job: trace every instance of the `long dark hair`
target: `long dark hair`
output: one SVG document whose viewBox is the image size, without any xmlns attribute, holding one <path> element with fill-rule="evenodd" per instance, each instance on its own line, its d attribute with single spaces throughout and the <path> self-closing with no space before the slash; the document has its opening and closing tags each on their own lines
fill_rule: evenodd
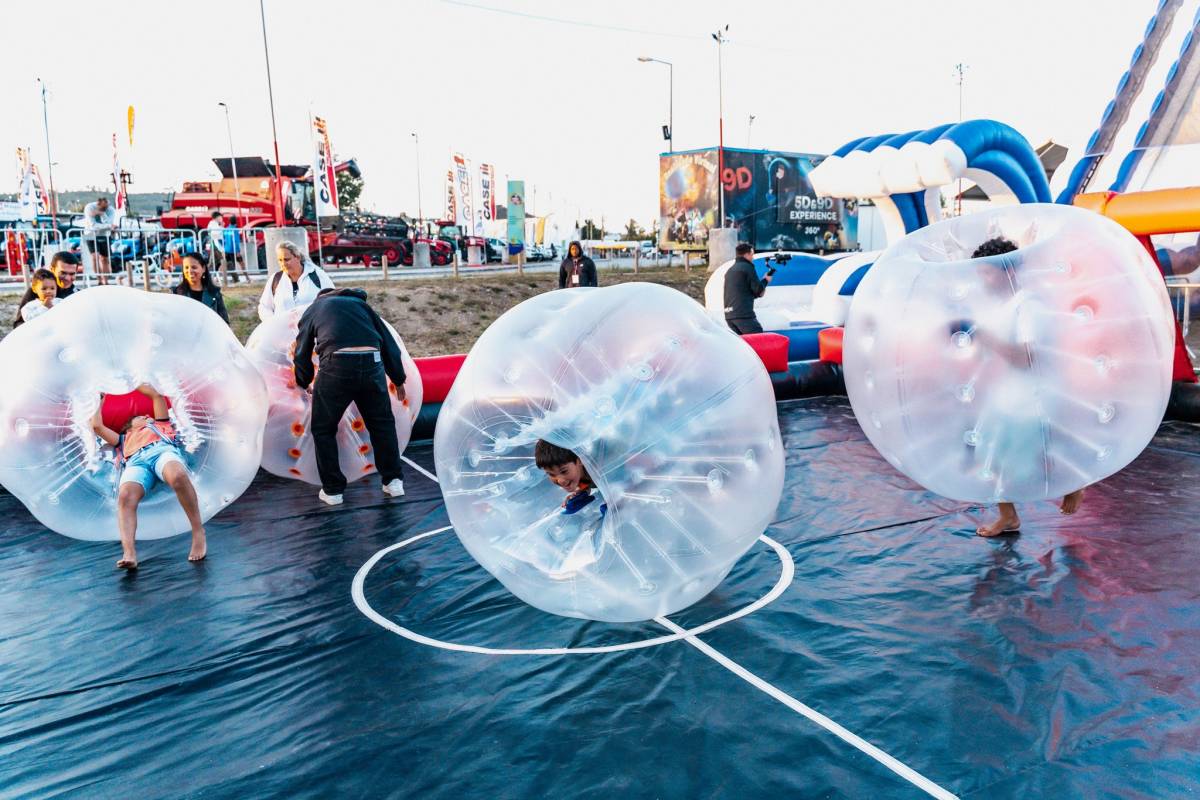
<svg viewBox="0 0 1200 800">
<path fill-rule="evenodd" d="M 30 286 L 26 289 L 17 306 L 17 310 L 12 325 L 13 329 L 25 323 L 21 311 L 26 304 L 38 298 L 32 287 L 35 282 L 49 280 L 57 285 L 55 276 L 51 271 L 43 268 L 39 268 L 32 273 L 30 281 Z"/>
<path fill-rule="evenodd" d="M 196 260 L 203 268 L 201 279 L 201 283 L 202 291 L 207 291 L 211 293 L 218 293 L 219 289 L 213 280 L 211 271 L 205 258 L 202 253 L 196 252 L 194 253 L 185 253 L 180 260 L 192 259 Z M 190 290 L 190 285 L 185 277 L 181 276 L 181 281 L 172 291 L 177 294 L 184 294 Z"/>
<path fill-rule="evenodd" d="M 580 241 L 576 240 L 571 242 L 568 246 L 567 250 L 566 257 L 571 258 L 577 257 L 581 259 L 585 257 L 585 254 Z M 572 250 L 573 247 L 578 249 L 578 256 L 572 256 Z"/>
</svg>

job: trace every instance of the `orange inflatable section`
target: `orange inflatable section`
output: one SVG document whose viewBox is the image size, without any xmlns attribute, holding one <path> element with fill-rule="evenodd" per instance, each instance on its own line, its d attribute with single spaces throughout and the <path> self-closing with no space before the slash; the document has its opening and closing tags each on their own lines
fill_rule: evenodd
<svg viewBox="0 0 1200 800">
<path fill-rule="evenodd" d="M 1195 232 L 1200 232 L 1200 187 L 1156 190 L 1124 194 L 1113 192 L 1086 193 L 1075 196 L 1073 204 L 1108 217 L 1124 227 L 1140 239 L 1152 257 L 1157 258 L 1149 237 L 1153 235 Z M 1172 380 L 1190 383 L 1197 383 L 1197 376 L 1188 356 L 1179 324 L 1176 321 L 1176 345 Z"/>
</svg>

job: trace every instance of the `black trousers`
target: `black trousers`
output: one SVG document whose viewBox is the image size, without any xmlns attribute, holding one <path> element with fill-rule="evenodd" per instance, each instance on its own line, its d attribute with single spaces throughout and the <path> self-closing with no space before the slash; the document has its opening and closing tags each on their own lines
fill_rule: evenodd
<svg viewBox="0 0 1200 800">
<path fill-rule="evenodd" d="M 328 494 L 342 494 L 347 483 L 339 463 L 336 435 L 340 421 L 351 402 L 356 405 L 366 427 L 374 454 L 375 466 L 384 484 L 403 476 L 393 413 L 391 409 L 386 376 L 377 352 L 337 353 L 321 363 L 314 386 L 311 425 L 318 471 L 324 491 Z"/>
<path fill-rule="evenodd" d="M 762 333 L 763 329 L 755 316 L 750 318 L 740 318 L 736 319 L 726 318 L 727 325 L 736 333 L 740 335 L 755 333 Z"/>
</svg>

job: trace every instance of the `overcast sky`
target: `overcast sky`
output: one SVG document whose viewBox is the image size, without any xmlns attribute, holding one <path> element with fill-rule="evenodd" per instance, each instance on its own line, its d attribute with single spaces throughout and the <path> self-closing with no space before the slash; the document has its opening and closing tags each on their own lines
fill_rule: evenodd
<svg viewBox="0 0 1200 800">
<path fill-rule="evenodd" d="M 420 134 L 422 197 L 426 216 L 440 208 L 451 152 L 496 165 L 498 177 L 524 178 L 535 210 L 606 218 L 610 228 L 632 216 L 647 225 L 657 213 L 657 161 L 668 104 L 668 68 L 636 61 L 640 54 L 673 61 L 676 150 L 715 145 L 718 133 L 717 52 L 709 33 L 730 25 L 724 53 L 725 145 L 746 146 L 749 114 L 754 114 L 751 146 L 824 153 L 859 135 L 923 128 L 958 118 L 958 93 L 953 64 L 966 62 L 965 115 L 1007 121 L 1037 145 L 1050 138 L 1076 148 L 1091 134 L 1156 6 L 1155 0 L 797 0 L 792 2 L 497 0 L 370 2 L 363 0 L 265 0 L 282 162 L 309 162 L 308 111 L 325 116 L 337 156 L 357 158 L 365 177 L 364 205 L 382 213 L 417 212 L 416 162 L 411 131 Z M 163 191 L 190 179 L 216 176 L 211 157 L 229 155 L 221 100 L 230 104 L 237 154 L 271 156 L 271 132 L 258 0 L 216 0 L 191 4 L 128 0 L 100 3 L 61 1 L 5 4 L 5 110 L 0 146 L 29 145 L 43 171 L 46 160 L 37 77 L 49 86 L 51 144 L 58 190 L 107 184 L 112 132 L 120 132 L 123 164 L 134 175 L 133 191 Z M 125 113 L 131 103 L 137 115 L 133 149 L 125 138 Z"/>
</svg>

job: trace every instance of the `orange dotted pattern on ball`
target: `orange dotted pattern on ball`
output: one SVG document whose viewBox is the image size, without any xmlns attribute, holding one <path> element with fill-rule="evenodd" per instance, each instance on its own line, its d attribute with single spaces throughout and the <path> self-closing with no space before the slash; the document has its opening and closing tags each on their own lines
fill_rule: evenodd
<svg viewBox="0 0 1200 800">
<path fill-rule="evenodd" d="M 304 434 L 305 430 L 304 424 L 300 422 L 296 422 L 291 425 L 291 430 L 294 436 L 299 437 Z"/>
<path fill-rule="evenodd" d="M 351 423 L 351 429 L 356 432 L 362 432 L 365 428 L 365 424 L 363 418 L 355 418 Z"/>
<path fill-rule="evenodd" d="M 364 473 L 368 473 L 375 469 L 374 464 L 369 463 L 364 466 L 363 471 Z"/>
<path fill-rule="evenodd" d="M 364 455 L 368 453 L 371 449 L 369 444 L 363 444 L 358 447 L 358 452 L 360 455 Z"/>
<path fill-rule="evenodd" d="M 288 450 L 288 455 L 293 458 L 297 459 L 301 457 L 301 451 L 297 448 L 292 448 Z"/>
<path fill-rule="evenodd" d="M 289 468 L 289 473 L 293 475 L 298 477 L 302 476 L 302 472 L 298 469 L 294 468 Z"/>
</svg>

